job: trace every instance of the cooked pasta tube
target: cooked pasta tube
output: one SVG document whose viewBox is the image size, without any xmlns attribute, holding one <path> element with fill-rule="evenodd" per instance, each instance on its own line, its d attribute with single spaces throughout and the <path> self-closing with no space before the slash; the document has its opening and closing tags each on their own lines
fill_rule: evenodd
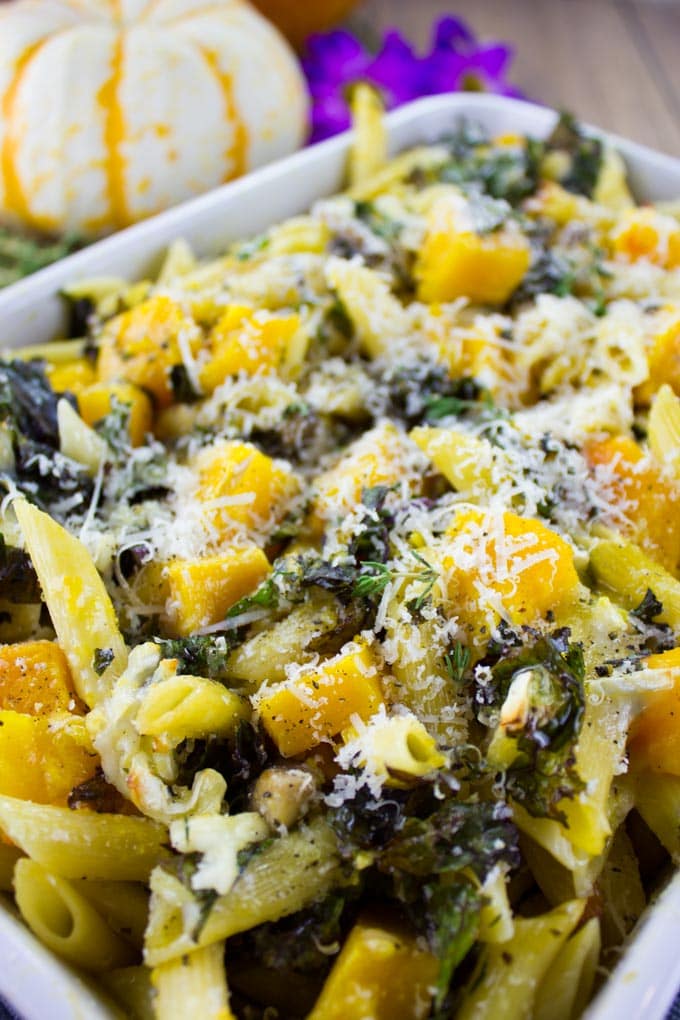
<svg viewBox="0 0 680 1020">
<path fill-rule="evenodd" d="M 647 824 L 671 856 L 675 864 L 680 864 L 680 776 L 650 772 L 643 772 L 635 777 L 635 806 Z"/>
<path fill-rule="evenodd" d="M 79 880 L 71 879 L 71 883 L 74 889 L 88 900 L 114 931 L 138 950 L 143 946 L 144 934 L 148 918 L 149 893 L 141 883 L 98 880 Z"/>
<path fill-rule="evenodd" d="M 598 542 L 590 552 L 590 567 L 598 584 L 614 594 L 627 609 L 633 609 L 640 605 L 649 589 L 663 605 L 657 620 L 674 628 L 680 626 L 680 582 L 633 543 L 606 539 Z"/>
<path fill-rule="evenodd" d="M 106 970 L 131 963 L 135 954 L 129 945 L 116 935 L 86 898 L 67 880 L 48 871 L 31 859 L 23 858 L 17 862 L 14 875 L 14 885 L 17 904 L 24 919 L 36 936 L 53 951 L 70 962 L 87 970 Z"/>
<path fill-rule="evenodd" d="M 154 992 L 151 983 L 151 972 L 146 966 L 129 966 L 111 970 L 98 975 L 98 980 L 109 992 L 112 996 L 126 1011 L 126 1015 L 138 1020 L 155 1020 L 153 1004 Z"/>
<path fill-rule="evenodd" d="M 160 965 L 152 969 L 151 980 L 156 994 L 153 1002 L 154 1014 L 157 1020 L 185 1020 L 189 1015 L 201 1020 L 233 1020 L 233 1015 L 229 1007 L 229 995 L 224 964 L 224 942 L 217 942 L 205 948 L 199 949 L 182 957 Z"/>
<path fill-rule="evenodd" d="M 546 914 L 533 918 L 515 918 L 515 935 L 507 942 L 486 945 L 457 1015 L 457 1020 L 496 1020 L 501 1016 L 506 1020 L 522 1020 L 532 1014 L 537 993 L 541 982 L 582 915 L 586 901 L 577 899 L 563 904 Z"/>
<path fill-rule="evenodd" d="M 386 161 L 387 151 L 387 138 L 382 114 L 383 106 L 379 93 L 370 85 L 360 82 L 352 89 L 351 104 L 355 136 L 348 160 L 348 176 L 350 185 L 360 185 L 382 168 Z"/>
<path fill-rule="evenodd" d="M 593 917 L 568 939 L 549 967 L 537 992 L 532 1016 L 534 1020 L 575 1020 L 580 1017 L 591 996 L 599 958 L 601 943 L 599 920 Z"/>
<path fill-rule="evenodd" d="M 106 442 L 88 425 L 82 419 L 67 400 L 61 399 L 57 406 L 57 416 L 59 432 L 60 450 L 66 456 L 82 464 L 87 468 L 91 475 L 95 475 L 106 459 L 108 448 Z"/>
<path fill-rule="evenodd" d="M 217 681 L 184 675 L 176 675 L 151 684 L 144 690 L 135 725 L 141 735 L 166 736 L 173 739 L 199 738 L 214 735 L 226 736 L 234 731 L 240 720 L 247 719 L 251 712 L 247 701 L 227 689 Z"/>
<path fill-rule="evenodd" d="M 50 871 L 68 878 L 79 878 L 145 881 L 154 866 L 167 855 L 167 829 L 145 818 L 74 810 L 48 805 L 41 805 L 0 795 L 0 829 L 19 847 L 35 861 Z"/>
<path fill-rule="evenodd" d="M 200 908 L 189 890 L 161 868 L 152 873 L 150 916 L 146 937 L 145 957 L 148 964 L 156 966 L 201 946 L 209 945 L 267 921 L 273 921 L 302 909 L 322 897 L 342 880 L 334 835 L 322 820 L 316 820 L 288 835 L 277 839 L 250 860 L 229 892 L 215 900 L 203 924 Z M 197 938 L 192 936 L 198 926 Z"/>
<path fill-rule="evenodd" d="M 127 651 L 110 598 L 85 546 L 49 516 L 22 499 L 16 499 L 13 505 L 29 553 L 38 576 L 46 603 L 60 644 L 68 659 L 77 693 L 90 707 L 105 694 L 113 680 L 126 667 Z M 108 663 L 102 671 L 97 670 L 97 653 L 105 652 Z"/>
<path fill-rule="evenodd" d="M 648 421 L 648 438 L 650 449 L 656 459 L 677 471 L 680 466 L 680 399 L 668 384 L 663 384 L 657 393 L 651 405 Z"/>
</svg>

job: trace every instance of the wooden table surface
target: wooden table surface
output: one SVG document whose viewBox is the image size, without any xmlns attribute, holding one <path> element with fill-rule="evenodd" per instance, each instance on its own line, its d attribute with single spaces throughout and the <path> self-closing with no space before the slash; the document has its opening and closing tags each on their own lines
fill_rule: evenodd
<svg viewBox="0 0 680 1020">
<path fill-rule="evenodd" d="M 680 157 L 680 0 L 448 0 L 363 0 L 352 20 L 353 25 L 381 31 L 391 26 L 398 28 L 419 47 L 426 46 L 433 21 L 449 11 L 461 15 L 481 39 L 509 41 L 517 48 L 510 78 L 529 98 L 569 110 L 593 124 Z"/>
</svg>

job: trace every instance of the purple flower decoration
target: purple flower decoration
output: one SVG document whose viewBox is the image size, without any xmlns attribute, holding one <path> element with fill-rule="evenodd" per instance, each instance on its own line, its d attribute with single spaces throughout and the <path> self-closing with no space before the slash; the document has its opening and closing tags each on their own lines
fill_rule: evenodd
<svg viewBox="0 0 680 1020">
<path fill-rule="evenodd" d="M 378 53 L 371 53 L 349 32 L 341 30 L 311 36 L 307 42 L 303 64 L 312 100 L 312 129 L 310 143 L 322 140 L 349 127 L 350 115 L 347 97 L 348 88 L 353 82 L 366 81 L 381 90 L 387 108 L 392 109 L 421 96 L 464 90 L 481 90 L 516 96 L 521 93 L 506 81 L 505 76 L 513 57 L 513 48 L 503 43 L 480 44 L 463 20 L 449 16 L 440 20 L 435 26 L 430 52 L 420 57 L 396 29 L 386 32 Z"/>
</svg>

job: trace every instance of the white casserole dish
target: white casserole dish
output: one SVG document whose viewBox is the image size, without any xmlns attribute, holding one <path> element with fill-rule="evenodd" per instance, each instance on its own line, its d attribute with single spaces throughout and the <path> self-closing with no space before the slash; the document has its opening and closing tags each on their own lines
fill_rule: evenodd
<svg viewBox="0 0 680 1020">
<path fill-rule="evenodd" d="M 74 255 L 0 292 L 0 348 L 48 341 L 63 329 L 64 309 L 59 296 L 60 287 L 81 277 L 99 275 L 143 276 L 157 268 L 169 242 L 184 237 L 200 255 L 216 255 L 228 242 L 253 234 L 282 219 L 305 211 L 314 201 L 341 188 L 346 157 L 352 135 L 347 133 L 261 170 L 182 205 Z M 662 1020 L 680 985 L 680 955 L 677 948 L 680 929 L 680 874 L 676 874 L 644 917 L 619 966 L 587 1011 L 588 1020 Z M 121 1015 L 36 941 L 0 899 L 0 993 L 28 1020 L 102 1020 Z M 426 98 L 405 107 L 387 117 L 391 152 L 431 141 L 451 130 L 462 116 L 477 121 L 492 134 L 513 131 L 542 137 L 548 134 L 557 115 L 552 110 L 517 100 L 479 94 L 462 94 Z M 668 200 L 680 197 L 680 161 L 612 135 L 605 135 L 619 148 L 625 159 L 637 199 Z"/>
</svg>

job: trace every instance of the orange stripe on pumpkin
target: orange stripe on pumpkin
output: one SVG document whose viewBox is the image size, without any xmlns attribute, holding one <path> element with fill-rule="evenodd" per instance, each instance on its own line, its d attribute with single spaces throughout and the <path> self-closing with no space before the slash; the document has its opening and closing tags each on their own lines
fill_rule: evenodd
<svg viewBox="0 0 680 1020">
<path fill-rule="evenodd" d="M 12 212 L 24 222 L 39 226 L 38 218 L 34 216 L 29 206 L 17 167 L 17 160 L 19 140 L 13 118 L 19 89 L 32 60 L 51 38 L 44 38 L 30 45 L 17 60 L 13 77 L 3 96 L 1 110 L 6 129 L 0 152 L 0 165 L 2 172 L 4 191 L 4 204 L 6 209 Z"/>
<path fill-rule="evenodd" d="M 232 124 L 234 132 L 232 143 L 224 154 L 231 169 L 227 171 L 224 180 L 225 182 L 243 174 L 247 168 L 248 131 L 243 120 L 239 115 L 234 93 L 233 77 L 221 69 L 218 54 L 201 46 L 200 50 L 218 84 L 224 99 L 227 120 Z"/>
<path fill-rule="evenodd" d="M 119 226 L 127 226 L 131 221 L 125 187 L 125 158 L 122 152 L 122 145 L 125 134 L 125 123 L 119 96 L 124 52 L 124 38 L 122 34 L 115 42 L 111 63 L 111 75 L 98 92 L 97 99 L 104 111 L 105 118 L 104 129 L 104 139 L 107 156 L 106 168 L 108 204 L 112 220 Z"/>
</svg>

